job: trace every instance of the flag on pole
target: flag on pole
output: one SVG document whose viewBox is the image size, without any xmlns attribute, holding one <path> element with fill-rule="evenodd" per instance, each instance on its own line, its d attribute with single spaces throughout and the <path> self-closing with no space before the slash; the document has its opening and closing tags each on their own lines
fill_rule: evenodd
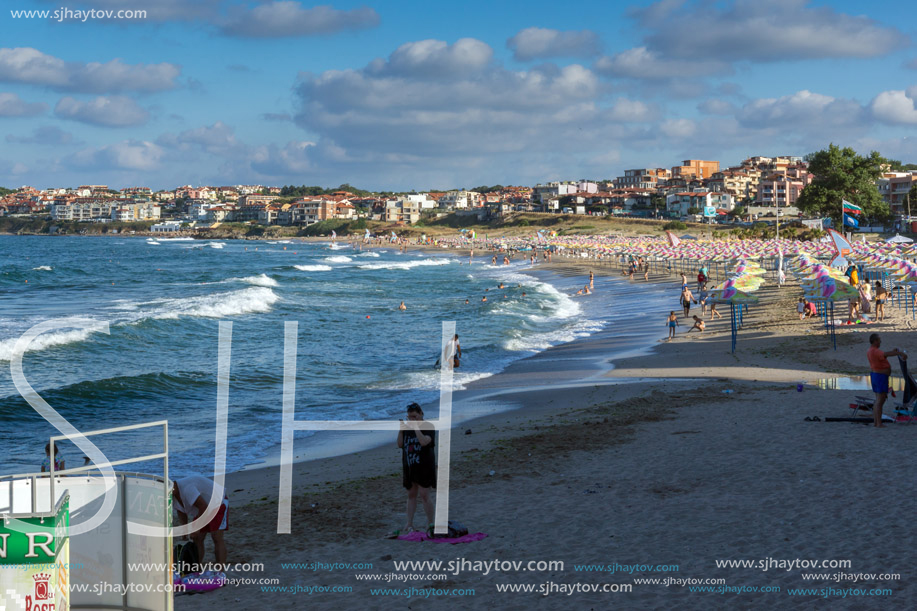
<svg viewBox="0 0 917 611">
<path fill-rule="evenodd" d="M 843 213 L 848 214 L 858 215 L 863 213 L 863 209 L 845 200 L 842 200 L 843 206 Z"/>
<path fill-rule="evenodd" d="M 843 216 L 844 226 L 854 227 L 858 227 L 858 220 L 850 216 L 845 212 Z"/>
</svg>

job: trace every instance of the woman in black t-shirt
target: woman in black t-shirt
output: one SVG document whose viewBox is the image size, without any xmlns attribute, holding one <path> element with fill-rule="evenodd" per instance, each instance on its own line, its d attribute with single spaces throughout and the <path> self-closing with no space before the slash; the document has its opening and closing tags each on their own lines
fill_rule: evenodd
<svg viewBox="0 0 917 611">
<path fill-rule="evenodd" d="M 407 421 L 402 421 L 397 440 L 398 447 L 402 449 L 403 485 L 408 492 L 407 509 L 407 521 L 403 532 L 410 532 L 414 530 L 413 521 L 419 495 L 429 524 L 434 522 L 434 506 L 429 493 L 430 489 L 436 487 L 436 473 L 434 449 L 435 431 L 432 425 L 423 420 L 423 412 L 419 404 L 413 403 L 407 407 Z"/>
</svg>

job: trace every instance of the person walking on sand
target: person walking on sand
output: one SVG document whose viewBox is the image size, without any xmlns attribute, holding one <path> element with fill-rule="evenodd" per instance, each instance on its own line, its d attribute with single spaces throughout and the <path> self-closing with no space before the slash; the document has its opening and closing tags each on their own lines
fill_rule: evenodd
<svg viewBox="0 0 917 611">
<path fill-rule="evenodd" d="M 401 533 L 408 533 L 414 530 L 413 520 L 416 510 L 418 497 L 420 497 L 428 523 L 432 524 L 434 520 L 434 507 L 429 490 L 436 487 L 436 472 L 434 448 L 435 430 L 431 424 L 423 420 L 423 409 L 415 402 L 407 406 L 407 421 L 401 420 L 396 444 L 402 450 L 403 486 L 407 490 L 406 525 Z"/>
<path fill-rule="evenodd" d="M 806 302 L 804 297 L 800 297 L 798 302 L 796 308 L 800 321 L 804 319 L 805 313 Z"/>
<path fill-rule="evenodd" d="M 718 312 L 716 308 L 717 304 L 714 302 L 715 303 L 711 303 L 711 311 L 710 309 L 711 321 L 715 318 L 722 318 L 722 315 Z"/>
<path fill-rule="evenodd" d="M 648 278 L 650 267 L 649 263 L 648 261 L 644 261 L 644 265 L 643 269 L 644 275 L 644 280 L 648 282 Z"/>
<path fill-rule="evenodd" d="M 897 356 L 906 360 L 908 355 L 896 348 L 891 351 L 885 352 L 880 349 L 881 341 L 879 334 L 874 333 L 869 336 L 870 346 L 867 352 L 867 358 L 869 362 L 871 371 L 870 376 L 872 389 L 876 396 L 876 400 L 873 409 L 874 426 L 878 428 L 884 428 L 882 421 L 882 414 L 883 406 L 887 398 L 889 387 L 889 379 L 892 368 L 886 357 Z"/>
<path fill-rule="evenodd" d="M 675 337 L 675 333 L 676 327 L 680 325 L 677 320 L 677 317 L 674 311 L 670 311 L 670 315 L 667 317 L 668 335 L 667 340 L 671 340 Z"/>
<path fill-rule="evenodd" d="M 707 290 L 706 284 L 703 284 L 700 289 L 698 297 L 698 302 L 701 307 L 702 311 L 702 317 L 707 315 L 707 299 L 709 294 Z"/>
<path fill-rule="evenodd" d="M 691 292 L 686 285 L 681 292 L 680 303 L 684 310 L 684 316 L 687 318 L 689 315 L 691 303 L 694 298 Z"/>
</svg>

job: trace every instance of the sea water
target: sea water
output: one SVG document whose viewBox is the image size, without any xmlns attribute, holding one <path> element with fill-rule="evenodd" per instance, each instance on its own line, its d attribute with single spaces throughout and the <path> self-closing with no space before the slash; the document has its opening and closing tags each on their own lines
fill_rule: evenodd
<svg viewBox="0 0 917 611">
<path fill-rule="evenodd" d="M 473 261 L 445 253 L 399 252 L 396 247 L 360 251 L 346 244 L 254 241 L 204 241 L 110 237 L 2 236 L 0 240 L 0 439 L 3 449 L 0 474 L 37 471 L 49 436 L 59 433 L 26 403 L 14 386 L 8 365 L 16 342 L 25 331 L 39 322 L 75 316 L 109 323 L 109 333 L 67 328 L 39 335 L 23 357 L 24 371 L 31 386 L 70 423 L 83 431 L 169 419 L 170 466 L 174 474 L 213 473 L 219 320 L 233 322 L 229 406 L 228 470 L 255 463 L 280 443 L 284 322 L 298 321 L 296 419 L 398 419 L 408 402 L 433 402 L 438 396 L 439 373 L 434 367 L 440 348 L 443 321 L 455 321 L 465 357 L 455 373 L 454 390 L 499 372 L 514 361 L 603 330 L 626 335 L 664 325 L 652 317 L 676 299 L 658 287 L 626 284 L 582 298 L 573 295 L 587 280 L 534 272 L 527 259 L 493 267 L 486 256 Z M 161 435 L 147 431 L 97 440 L 110 460 L 162 451 Z M 82 451 L 67 442 L 60 443 L 70 468 L 82 465 Z M 297 432 L 297 447 L 312 433 Z"/>
</svg>

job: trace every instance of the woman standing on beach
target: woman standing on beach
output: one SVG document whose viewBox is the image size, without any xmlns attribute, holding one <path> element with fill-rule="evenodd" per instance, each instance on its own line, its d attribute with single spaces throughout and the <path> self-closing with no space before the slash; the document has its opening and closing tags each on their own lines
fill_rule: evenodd
<svg viewBox="0 0 917 611">
<path fill-rule="evenodd" d="M 876 310 L 876 317 L 878 321 L 884 320 L 884 306 L 887 301 L 887 290 L 882 285 L 881 281 L 876 281 L 875 286 Z"/>
<path fill-rule="evenodd" d="M 429 524 L 434 523 L 434 506 L 429 494 L 430 489 L 436 487 L 436 474 L 434 448 L 435 432 L 431 424 L 424 421 L 422 408 L 415 402 L 407 406 L 407 421 L 400 421 L 400 428 L 397 439 L 397 446 L 402 449 L 403 477 L 403 486 L 409 492 L 406 509 L 407 519 L 403 534 L 414 531 L 413 521 L 419 495 Z"/>
<path fill-rule="evenodd" d="M 675 334 L 675 330 L 678 325 L 677 317 L 674 311 L 670 311 L 670 315 L 667 317 L 668 335 L 667 340 L 674 338 Z"/>
</svg>

